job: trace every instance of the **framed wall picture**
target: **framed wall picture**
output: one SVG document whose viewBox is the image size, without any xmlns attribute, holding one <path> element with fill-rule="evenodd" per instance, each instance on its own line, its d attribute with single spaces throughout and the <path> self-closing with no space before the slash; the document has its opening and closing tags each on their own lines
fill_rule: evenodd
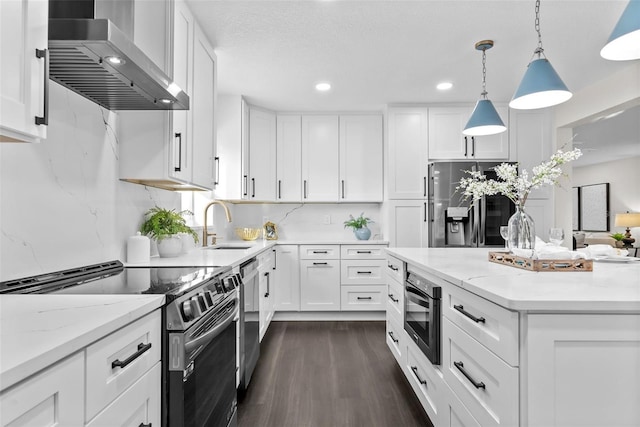
<svg viewBox="0 0 640 427">
<path fill-rule="evenodd" d="M 580 187 L 572 187 L 572 222 L 573 226 L 572 228 L 574 231 L 581 230 L 580 215 Z"/>
<path fill-rule="evenodd" d="M 581 229 L 585 231 L 609 231 L 609 183 L 604 183 L 600 184 L 580 186 L 579 199 L 580 208 L 579 212 Z"/>
</svg>

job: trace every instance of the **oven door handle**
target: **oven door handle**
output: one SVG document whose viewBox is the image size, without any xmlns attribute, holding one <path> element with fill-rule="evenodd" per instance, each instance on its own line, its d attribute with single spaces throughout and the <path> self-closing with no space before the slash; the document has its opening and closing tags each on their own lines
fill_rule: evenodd
<svg viewBox="0 0 640 427">
<path fill-rule="evenodd" d="M 419 305 L 424 307 L 429 308 L 429 301 L 430 297 L 422 292 L 410 286 L 406 287 L 407 298 Z"/>
<path fill-rule="evenodd" d="M 219 323 L 209 331 L 195 339 L 185 342 L 185 352 L 188 353 L 199 347 L 207 344 L 221 333 L 233 321 L 237 314 L 239 309 L 239 302 L 238 297 L 234 299 L 235 306 L 234 310 L 228 315 Z"/>
</svg>

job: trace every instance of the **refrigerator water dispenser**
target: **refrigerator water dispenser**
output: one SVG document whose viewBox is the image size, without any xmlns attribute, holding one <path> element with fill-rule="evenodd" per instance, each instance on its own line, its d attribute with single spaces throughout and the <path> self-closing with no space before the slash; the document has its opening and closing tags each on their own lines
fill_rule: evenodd
<svg viewBox="0 0 640 427">
<path fill-rule="evenodd" d="M 471 227 L 469 215 L 469 207 L 450 207 L 446 209 L 445 220 L 445 246 L 466 246 L 468 241 L 467 236 L 470 236 L 471 231 Z"/>
</svg>

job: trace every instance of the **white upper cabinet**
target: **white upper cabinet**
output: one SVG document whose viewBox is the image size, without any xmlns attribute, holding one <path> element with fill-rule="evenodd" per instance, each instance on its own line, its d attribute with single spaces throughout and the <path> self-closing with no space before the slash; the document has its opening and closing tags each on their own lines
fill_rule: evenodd
<svg viewBox="0 0 640 427">
<path fill-rule="evenodd" d="M 419 108 L 390 108 L 387 113 L 388 121 L 387 190 L 388 198 L 392 200 L 413 199 L 423 199 L 427 197 L 427 190 L 428 160 L 427 156 L 428 136 L 428 117 L 427 108 Z"/>
<path fill-rule="evenodd" d="M 44 0 L 1 0 L 0 5 L 0 55 L 2 59 L 0 66 L 0 142 L 38 142 L 47 137 L 48 99 L 48 1 Z"/>
<path fill-rule="evenodd" d="M 183 0 L 177 0 L 159 5 L 155 2 L 137 1 L 135 7 L 135 34 L 134 41 L 143 51 L 148 52 L 157 65 L 170 75 L 178 86 L 190 95 L 190 109 L 171 111 L 120 111 L 120 179 L 127 181 L 170 190 L 204 190 L 213 189 L 216 175 L 213 167 L 215 148 L 215 123 L 216 59 L 212 49 Z M 167 22 L 166 26 L 158 24 Z"/>
<path fill-rule="evenodd" d="M 250 107 L 249 116 L 249 144 L 248 185 L 248 199 L 258 201 L 271 201 L 276 199 L 276 117 L 275 113 L 253 107 Z"/>
<path fill-rule="evenodd" d="M 302 120 L 302 158 L 303 202 L 334 202 L 338 201 L 339 159 L 339 121 L 337 115 L 303 115 Z"/>
<path fill-rule="evenodd" d="M 340 201 L 357 202 L 383 202 L 383 156 L 382 115 L 340 115 L 339 120 L 340 178 Z"/>
<path fill-rule="evenodd" d="M 215 199 L 240 200 L 247 194 L 244 184 L 243 173 L 244 163 L 248 163 L 248 160 L 243 160 L 243 156 L 248 150 L 248 118 L 249 110 L 246 101 L 239 95 L 229 95 L 225 94 L 217 96 L 217 112 L 216 116 L 217 128 L 216 154 L 217 159 Z"/>
<path fill-rule="evenodd" d="M 504 132 L 499 134 L 479 137 L 466 136 L 461 133 L 473 110 L 473 107 L 460 107 L 438 108 L 429 108 L 428 153 L 429 160 L 447 160 L 466 159 L 489 160 L 509 160 L 509 132 Z M 499 106 L 495 108 L 508 128 L 508 108 Z"/>
<path fill-rule="evenodd" d="M 302 198 L 301 143 L 301 115 L 278 115 L 276 119 L 277 125 L 277 142 L 276 154 L 277 156 L 276 166 L 277 189 L 276 200 L 280 202 L 300 202 Z"/>
</svg>

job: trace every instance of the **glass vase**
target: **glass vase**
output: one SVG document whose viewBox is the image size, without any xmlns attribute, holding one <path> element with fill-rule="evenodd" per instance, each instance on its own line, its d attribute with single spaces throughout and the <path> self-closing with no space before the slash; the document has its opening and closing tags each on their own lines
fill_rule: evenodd
<svg viewBox="0 0 640 427">
<path fill-rule="evenodd" d="M 510 251 L 516 255 L 531 258 L 533 257 L 535 246 L 535 225 L 533 219 L 524 211 L 524 206 L 516 205 L 516 211 L 510 218 L 508 222 L 508 239 Z"/>
</svg>

